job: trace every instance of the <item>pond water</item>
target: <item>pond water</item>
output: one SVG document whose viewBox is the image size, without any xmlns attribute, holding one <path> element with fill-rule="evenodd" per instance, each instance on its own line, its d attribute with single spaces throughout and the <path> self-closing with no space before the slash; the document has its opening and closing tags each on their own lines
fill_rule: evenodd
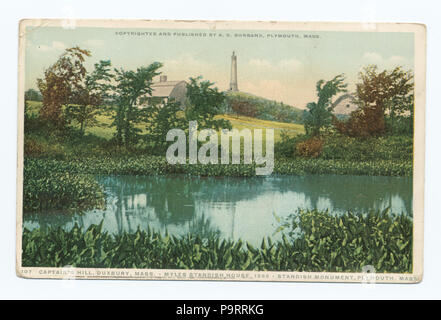
<svg viewBox="0 0 441 320">
<path fill-rule="evenodd" d="M 274 239 L 281 235 L 273 233 L 278 225 L 274 215 L 284 217 L 301 209 L 309 209 L 328 210 L 335 213 L 343 213 L 349 210 L 357 212 L 367 212 L 371 210 L 382 210 L 388 207 L 392 213 L 412 215 L 412 179 L 408 177 L 380 177 L 364 176 L 315 175 L 311 176 L 286 176 L 243 178 L 220 177 L 158 176 L 97 176 L 96 178 L 106 191 L 108 207 L 104 210 L 92 210 L 75 214 L 62 212 L 46 214 L 42 213 L 32 213 L 24 215 L 24 227 L 31 229 L 38 227 L 46 228 L 50 226 L 70 229 L 77 223 L 84 228 L 103 221 L 103 229 L 111 233 L 136 232 L 137 228 L 144 229 L 149 228 L 177 235 L 183 235 L 190 232 L 204 236 L 215 233 L 224 238 L 236 240 L 240 238 L 254 244 L 259 244 L 263 237 L 270 236 Z"/>
</svg>

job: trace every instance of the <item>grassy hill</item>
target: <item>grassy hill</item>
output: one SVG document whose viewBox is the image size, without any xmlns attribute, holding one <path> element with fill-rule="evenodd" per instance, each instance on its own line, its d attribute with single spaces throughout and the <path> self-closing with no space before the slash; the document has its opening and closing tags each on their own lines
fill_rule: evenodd
<svg viewBox="0 0 441 320">
<path fill-rule="evenodd" d="M 234 128 L 240 130 L 247 128 L 251 130 L 256 129 L 274 129 L 274 134 L 275 142 L 279 141 L 281 131 L 284 130 L 291 135 L 296 135 L 304 132 L 304 125 L 277 121 L 264 120 L 256 118 L 232 114 L 217 115 L 216 118 L 229 120 Z M 97 119 L 100 124 L 99 126 L 90 127 L 86 127 L 86 134 L 95 136 L 109 140 L 113 135 L 115 131 L 115 127 L 110 126 L 112 122 L 111 114 L 105 114 L 97 115 Z M 41 107 L 43 103 L 35 101 L 28 101 L 27 113 L 36 115 Z M 144 131 L 145 129 L 145 124 L 138 124 L 137 127 Z"/>
<path fill-rule="evenodd" d="M 303 110 L 281 102 L 278 102 L 251 94 L 238 91 L 239 92 L 226 91 L 227 99 L 227 112 L 233 114 L 256 118 L 264 120 L 292 123 L 302 123 L 303 115 Z"/>
<path fill-rule="evenodd" d="M 256 129 L 274 129 L 274 141 L 277 142 L 279 141 L 282 130 L 289 134 L 290 136 L 294 136 L 305 133 L 304 126 L 300 124 L 282 122 L 265 120 L 250 117 L 235 115 L 227 114 L 215 116 L 216 118 L 220 118 L 228 120 L 231 122 L 233 128 L 240 130 L 247 128 L 251 130 Z"/>
</svg>

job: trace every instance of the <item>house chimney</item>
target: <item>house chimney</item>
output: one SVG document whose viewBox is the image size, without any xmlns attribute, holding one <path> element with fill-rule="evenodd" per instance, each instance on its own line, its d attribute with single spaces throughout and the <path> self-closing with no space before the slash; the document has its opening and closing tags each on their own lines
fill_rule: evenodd
<svg viewBox="0 0 441 320">
<path fill-rule="evenodd" d="M 167 80 L 167 76 L 165 75 L 160 75 L 160 82 L 166 82 Z"/>
</svg>

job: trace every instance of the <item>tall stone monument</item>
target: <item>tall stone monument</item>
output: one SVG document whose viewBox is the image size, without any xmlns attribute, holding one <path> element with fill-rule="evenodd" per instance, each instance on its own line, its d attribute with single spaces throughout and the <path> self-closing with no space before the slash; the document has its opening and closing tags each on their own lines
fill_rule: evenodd
<svg viewBox="0 0 441 320">
<path fill-rule="evenodd" d="M 231 71 L 230 86 L 229 90 L 232 91 L 238 91 L 237 76 L 237 55 L 236 57 L 234 50 L 231 59 Z"/>
</svg>

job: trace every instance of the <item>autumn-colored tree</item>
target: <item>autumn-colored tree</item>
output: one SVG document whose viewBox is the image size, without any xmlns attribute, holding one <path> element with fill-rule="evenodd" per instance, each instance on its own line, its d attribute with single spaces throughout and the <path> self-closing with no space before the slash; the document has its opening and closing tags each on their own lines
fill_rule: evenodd
<svg viewBox="0 0 441 320">
<path fill-rule="evenodd" d="M 324 141 L 321 137 L 315 136 L 313 136 L 307 139 L 308 140 L 301 141 L 295 145 L 295 147 L 294 154 L 303 157 L 316 158 L 321 154 L 323 145 L 324 145 Z"/>
<path fill-rule="evenodd" d="M 58 127 L 62 127 L 65 124 L 62 107 L 67 104 L 73 91 L 80 86 L 86 74 L 86 69 L 83 64 L 86 57 L 90 56 L 90 51 L 82 49 L 78 47 L 69 48 L 63 53 L 55 63 L 45 70 L 43 79 L 37 79 L 37 84 L 43 98 L 43 105 L 40 111 L 40 116 L 44 119 L 52 123 Z"/>
<path fill-rule="evenodd" d="M 390 70 L 385 70 L 379 73 L 377 66 L 372 65 L 365 68 L 359 75 L 360 82 L 356 86 L 356 93 L 355 102 L 359 107 L 356 111 L 352 112 L 349 119 L 345 122 L 334 119 L 334 124 L 339 132 L 352 136 L 365 137 L 384 134 L 386 129 L 385 120 L 386 117 L 393 118 L 404 115 L 409 116 L 413 116 L 413 73 L 410 71 L 405 71 L 400 67 Z"/>
<path fill-rule="evenodd" d="M 236 99 L 231 102 L 231 109 L 238 115 L 242 115 L 250 117 L 256 117 L 257 115 L 257 110 L 255 106 L 251 103 L 248 101 L 237 99 Z"/>
</svg>

